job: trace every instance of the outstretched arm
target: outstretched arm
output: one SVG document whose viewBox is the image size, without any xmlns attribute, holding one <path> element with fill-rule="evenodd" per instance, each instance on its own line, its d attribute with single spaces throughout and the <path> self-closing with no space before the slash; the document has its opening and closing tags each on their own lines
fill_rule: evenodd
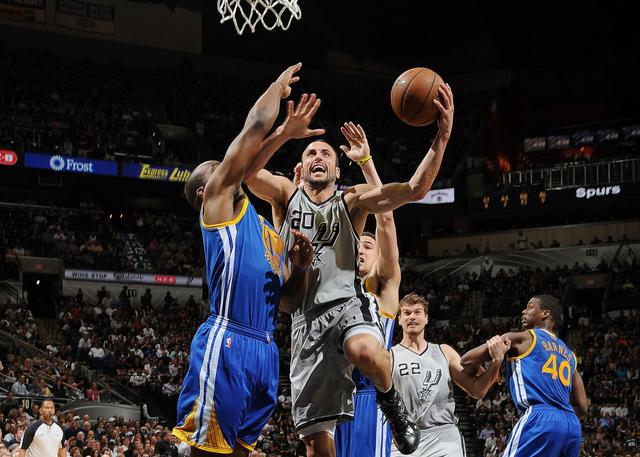
<svg viewBox="0 0 640 457">
<path fill-rule="evenodd" d="M 388 317 L 395 317 L 399 304 L 399 287 L 401 279 L 398 244 L 393 212 L 375 213 L 376 223 L 376 242 L 378 246 L 379 256 L 374 267 L 372 274 L 379 283 L 379 290 L 373 291 L 379 296 L 381 311 Z M 360 124 L 356 125 L 352 122 L 344 124 L 340 129 L 350 145 L 339 147 L 349 158 L 360 166 L 367 183 L 376 187 L 382 187 L 382 182 L 377 172 L 365 132 Z"/>
<path fill-rule="evenodd" d="M 296 107 L 292 100 L 287 103 L 287 116 L 284 122 L 268 137 L 261 143 L 259 153 L 246 174 L 245 181 L 252 193 L 269 203 L 284 206 L 295 189 L 295 185 L 287 178 L 275 175 L 263 169 L 271 157 L 290 139 L 300 139 L 324 134 L 325 129 L 310 129 L 309 125 L 320 106 L 321 100 L 316 98 L 316 94 L 303 94 Z"/>
<path fill-rule="evenodd" d="M 439 94 L 440 100 L 433 100 L 440 113 L 438 124 L 439 130 L 430 148 L 409 181 L 402 183 L 391 183 L 378 188 L 371 186 L 355 186 L 354 191 L 345 196 L 350 207 L 368 213 L 379 213 L 393 210 L 407 203 L 420 200 L 425 197 L 432 185 L 440 168 L 446 146 L 450 137 L 453 123 L 454 104 L 452 91 L 447 83 L 439 88 Z"/>
<path fill-rule="evenodd" d="M 515 357 L 524 353 L 530 346 L 533 341 L 533 338 L 528 330 L 523 332 L 512 332 L 501 335 L 503 340 L 507 345 L 507 339 L 510 343 L 510 348 L 507 354 L 511 357 Z M 492 360 L 492 359 L 487 342 L 465 353 L 461 358 L 461 365 L 466 369 L 473 370 L 483 366 L 485 362 Z"/>
<path fill-rule="evenodd" d="M 293 75 L 301 68 L 301 64 L 297 64 L 286 69 L 269 87 L 256 102 L 248 114 L 243 129 L 233 141 L 229 147 L 223 160 L 212 173 L 205 185 L 203 199 L 205 217 L 209 224 L 213 224 L 232 219 L 234 214 L 234 201 L 231 197 L 239 188 L 250 166 L 254 161 L 259 151 L 260 145 L 272 127 L 279 112 L 280 99 L 289 95 L 291 91 L 290 84 L 294 83 L 300 78 Z"/>
<path fill-rule="evenodd" d="M 473 370 L 465 369 L 461 363 L 461 357 L 452 347 L 443 344 L 441 347 L 449 363 L 449 367 L 452 380 L 461 388 L 472 397 L 477 399 L 483 398 L 499 376 L 499 371 L 504 358 L 510 347 L 510 342 L 504 340 L 499 336 L 495 336 L 486 342 L 491 359 L 491 365 L 478 376 L 472 374 Z"/>
</svg>

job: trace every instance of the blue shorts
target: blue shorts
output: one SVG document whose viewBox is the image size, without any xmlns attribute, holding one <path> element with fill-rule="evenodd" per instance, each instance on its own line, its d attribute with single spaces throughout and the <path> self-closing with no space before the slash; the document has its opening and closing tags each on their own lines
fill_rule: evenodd
<svg viewBox="0 0 640 457">
<path fill-rule="evenodd" d="M 503 457 L 577 457 L 581 446 L 581 428 L 579 420 L 575 414 L 548 405 L 533 405 L 527 409 L 523 416 L 519 419 L 510 435 Z"/>
<path fill-rule="evenodd" d="M 355 396 L 354 415 L 354 420 L 338 423 L 335 435 L 336 457 L 349 457 L 353 456 L 372 457 L 389 457 L 392 439 L 389 426 L 377 405 L 375 389 L 371 388 L 363 391 L 358 391 Z"/>
<path fill-rule="evenodd" d="M 238 444 L 252 451 L 259 435 L 276 407 L 279 367 L 278 349 L 271 335 L 264 331 L 260 331 L 226 319 L 220 316 L 212 316 L 199 327 L 192 341 L 188 371 L 184 379 L 178 402 L 178 422 L 172 433 L 181 440 L 202 450 L 219 453 L 231 453 Z"/>
</svg>

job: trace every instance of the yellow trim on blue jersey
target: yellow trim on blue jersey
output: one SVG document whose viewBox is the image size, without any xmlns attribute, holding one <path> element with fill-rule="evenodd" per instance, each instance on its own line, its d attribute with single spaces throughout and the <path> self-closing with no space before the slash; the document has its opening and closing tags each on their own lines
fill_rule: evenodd
<svg viewBox="0 0 640 457">
<path fill-rule="evenodd" d="M 222 454 L 230 454 L 235 450 L 229 447 L 227 448 L 218 448 L 205 445 L 199 444 L 189 439 L 183 431 L 173 428 L 172 434 L 177 438 L 193 447 L 209 452 L 214 452 Z"/>
<path fill-rule="evenodd" d="M 363 287 L 365 291 L 366 292 L 373 293 L 371 294 L 376 295 L 370 289 L 369 285 L 368 287 L 368 282 L 370 278 L 371 280 L 371 276 L 367 276 L 364 280 L 363 283 Z"/>
<path fill-rule="evenodd" d="M 379 299 L 378 295 L 371 291 L 369 285 L 368 287 L 368 282 L 372 277 L 373 276 L 368 276 L 364 279 L 363 284 L 364 291 L 371 294 L 377 298 Z M 379 315 L 385 318 L 395 320 L 397 313 L 393 315 L 385 312 L 381 309 L 379 307 L 378 311 Z"/>
<path fill-rule="evenodd" d="M 391 315 L 393 314 L 386 313 L 381 309 L 378 310 L 378 311 L 380 315 L 381 316 L 386 318 L 395 320 L 396 316 L 397 315 Z"/>
<path fill-rule="evenodd" d="M 182 426 L 177 426 L 172 430 L 172 434 L 182 441 L 192 446 L 205 451 L 226 454 L 231 454 L 234 450 L 227 442 L 222 432 L 218 422 L 216 413 L 212 409 L 209 426 L 206 431 L 205 444 L 199 444 L 191 439 L 196 431 L 196 426 L 195 422 L 197 406 L 197 400 L 192 410 L 185 419 Z"/>
<path fill-rule="evenodd" d="M 537 339 L 536 335 L 534 331 L 535 330 L 528 329 L 531 334 L 533 339 L 531 344 L 527 350 L 522 354 L 517 356 L 508 358 L 509 361 L 522 359 L 528 356 L 533 350 L 536 345 Z"/>
<path fill-rule="evenodd" d="M 251 452 L 253 452 L 257 443 L 257 442 L 250 444 L 239 438 L 237 438 L 237 443 L 239 444 L 250 451 Z"/>
<path fill-rule="evenodd" d="M 201 222 L 202 226 L 206 229 L 216 229 L 228 226 L 235 225 L 240 222 L 244 215 L 248 207 L 249 201 L 248 197 L 245 197 L 240 213 L 232 220 L 215 224 L 206 224 L 204 220 L 204 212 L 201 212 Z"/>
<path fill-rule="evenodd" d="M 558 338 L 557 335 L 556 335 L 549 331 L 543 328 L 538 328 L 543 331 L 544 331 L 548 334 L 553 338 L 556 339 Z"/>
</svg>

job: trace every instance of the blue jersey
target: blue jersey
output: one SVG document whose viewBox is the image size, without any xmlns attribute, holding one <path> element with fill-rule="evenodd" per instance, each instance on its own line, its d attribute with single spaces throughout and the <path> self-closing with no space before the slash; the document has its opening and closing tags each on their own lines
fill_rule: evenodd
<svg viewBox="0 0 640 457">
<path fill-rule="evenodd" d="M 240 213 L 234 220 L 220 224 L 205 224 L 201 213 L 200 220 L 206 263 L 206 279 L 209 290 L 210 308 L 211 314 L 237 322 L 253 328 L 271 333 L 275 326 L 282 282 L 283 253 L 284 243 L 270 224 L 259 216 L 246 196 Z"/>
<path fill-rule="evenodd" d="M 507 370 L 511 395 L 518 410 L 522 412 L 535 405 L 548 405 L 564 411 L 574 413 L 570 403 L 570 394 L 572 386 L 572 376 L 576 369 L 576 359 L 573 353 L 562 340 L 553 334 L 543 329 L 537 328 L 529 331 L 533 338 L 532 344 L 526 352 L 517 357 L 509 358 Z"/>
</svg>

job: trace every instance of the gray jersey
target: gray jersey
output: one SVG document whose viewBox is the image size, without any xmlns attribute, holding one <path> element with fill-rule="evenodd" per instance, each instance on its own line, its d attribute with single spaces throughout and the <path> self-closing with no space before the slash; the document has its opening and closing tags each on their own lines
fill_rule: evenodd
<svg viewBox="0 0 640 457">
<path fill-rule="evenodd" d="M 453 394 L 453 388 L 447 360 L 439 345 L 429 342 L 427 348 L 421 355 L 399 344 L 392 347 L 393 359 L 393 379 L 394 385 L 402 397 L 409 412 L 411 419 L 415 421 L 419 428 L 424 430 L 447 424 L 457 424 L 457 418 L 455 414 L 455 404 Z"/>
<path fill-rule="evenodd" d="M 363 296 L 364 293 L 358 273 L 358 258 L 359 238 L 354 231 L 342 191 L 337 191 L 327 200 L 318 204 L 314 203 L 302 189 L 297 189 L 289 200 L 285 220 L 279 233 L 285 242 L 285 253 L 293 239 L 291 229 L 297 230 L 305 234 L 312 242 L 314 249 L 314 257 L 308 285 L 302 305 L 296 312 L 296 316 L 311 310 L 327 309 L 351 298 Z"/>
</svg>

